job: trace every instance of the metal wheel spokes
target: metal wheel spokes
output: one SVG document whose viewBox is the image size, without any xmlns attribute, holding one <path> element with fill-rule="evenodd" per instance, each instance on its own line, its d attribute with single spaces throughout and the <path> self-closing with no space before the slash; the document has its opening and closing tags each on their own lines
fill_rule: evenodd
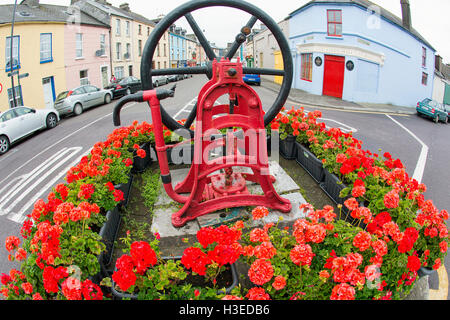
<svg viewBox="0 0 450 320">
<path fill-rule="evenodd" d="M 256 22 L 259 20 L 271 31 L 279 46 L 283 59 L 284 70 L 261 68 L 255 68 L 243 67 L 243 74 L 252 74 L 276 76 L 283 76 L 283 81 L 279 93 L 271 108 L 266 113 L 264 117 L 264 122 L 266 126 L 272 121 L 279 112 L 287 99 L 292 84 L 293 76 L 293 64 L 289 45 L 283 33 L 276 22 L 264 12 L 257 7 L 251 4 L 241 0 L 192 0 L 180 6 L 171 12 L 158 23 L 146 43 L 142 57 L 141 74 L 143 90 L 153 89 L 152 76 L 188 74 L 205 74 L 210 80 L 212 77 L 212 61 L 215 59 L 219 60 L 207 39 L 191 13 L 196 10 L 209 7 L 223 6 L 242 10 L 250 14 L 251 18 L 236 37 L 232 45 L 223 58 L 231 60 L 239 48 L 246 40 Z M 206 55 L 210 61 L 209 65 L 203 66 L 178 68 L 174 69 L 166 69 L 152 70 L 152 64 L 153 56 L 159 41 L 167 29 L 176 21 L 183 17 L 186 19 L 204 50 Z M 190 113 L 184 125 L 180 124 L 168 114 L 161 105 L 161 113 L 163 122 L 166 127 L 173 131 L 177 129 L 188 129 L 193 138 L 194 132 L 189 129 L 196 118 L 197 103 Z"/>
</svg>

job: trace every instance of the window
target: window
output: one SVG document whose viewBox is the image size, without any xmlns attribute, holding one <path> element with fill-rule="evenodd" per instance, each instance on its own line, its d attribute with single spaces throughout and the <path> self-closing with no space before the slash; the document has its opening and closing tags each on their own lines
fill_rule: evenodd
<svg viewBox="0 0 450 320">
<path fill-rule="evenodd" d="M 128 21 L 126 21 L 126 36 L 130 36 L 130 22 Z"/>
<path fill-rule="evenodd" d="M 50 33 L 41 33 L 40 36 L 40 63 L 44 63 L 53 61 L 52 56 L 52 34 Z"/>
<path fill-rule="evenodd" d="M 157 49 L 157 57 L 160 57 L 160 46 L 158 42 Z"/>
<path fill-rule="evenodd" d="M 115 67 L 114 69 L 114 73 L 116 77 L 116 79 L 122 79 L 124 76 L 124 67 Z"/>
<path fill-rule="evenodd" d="M 428 74 L 424 72 L 422 74 L 422 84 L 426 86 L 428 82 Z"/>
<path fill-rule="evenodd" d="M 20 48 L 20 36 L 14 36 L 13 39 L 13 50 L 12 69 L 19 69 L 20 67 L 19 46 Z M 5 71 L 11 71 L 11 61 L 10 63 L 11 57 L 11 37 L 7 37 L 6 39 L 5 52 L 5 62 L 6 66 Z"/>
<path fill-rule="evenodd" d="M 77 33 L 76 36 L 76 58 L 82 58 L 83 56 L 83 34 L 79 33 Z"/>
<path fill-rule="evenodd" d="M 141 35 L 142 35 L 142 27 L 139 23 L 138 28 L 138 34 Z"/>
<path fill-rule="evenodd" d="M 158 62 L 158 69 L 161 69 L 161 65 L 159 61 Z"/>
<path fill-rule="evenodd" d="M 422 67 L 426 67 L 427 53 L 427 51 L 425 47 L 422 47 Z"/>
<path fill-rule="evenodd" d="M 121 59 L 122 52 L 121 43 L 116 43 L 116 58 L 117 60 L 121 60 L 122 58 Z"/>
<path fill-rule="evenodd" d="M 80 76 L 80 85 L 85 85 L 89 84 L 88 74 L 88 70 L 81 70 L 79 74 Z"/>
<path fill-rule="evenodd" d="M 127 59 L 130 59 L 131 53 L 131 45 L 132 44 L 128 43 L 126 45 L 126 54 L 125 58 Z"/>
<path fill-rule="evenodd" d="M 164 61 L 164 68 L 167 68 L 167 63 L 168 62 Z"/>
<path fill-rule="evenodd" d="M 341 37 L 342 35 L 342 11 L 340 10 L 327 10 L 327 20 L 328 36 L 336 36 Z"/>
<path fill-rule="evenodd" d="M 164 44 L 164 57 L 168 56 L 167 55 L 166 48 L 167 50 L 166 45 L 167 44 Z"/>
<path fill-rule="evenodd" d="M 23 102 L 21 86 L 15 86 L 14 88 L 14 92 L 16 104 L 15 106 L 23 106 Z M 7 91 L 10 108 L 12 108 L 14 107 L 13 102 L 13 96 L 12 89 L 8 89 Z"/>
<path fill-rule="evenodd" d="M 302 54 L 301 57 L 301 79 L 304 80 L 308 81 L 312 81 L 312 53 L 307 53 L 309 54 Z"/>
<path fill-rule="evenodd" d="M 106 36 L 105 34 L 101 34 L 100 37 L 100 47 L 101 55 L 105 55 L 106 53 Z"/>
<path fill-rule="evenodd" d="M 128 70 L 129 68 L 128 72 L 129 70 L 129 76 L 132 76 L 133 74 L 133 66 L 131 65 L 129 65 Z"/>
<path fill-rule="evenodd" d="M 5 122 L 13 119 L 17 117 L 16 113 L 15 115 L 15 110 L 12 110 L 8 111 L 2 114 L 2 116 L 0 118 L 0 122 Z"/>
<path fill-rule="evenodd" d="M 14 109 L 18 117 L 19 116 L 20 116 L 32 113 L 32 110 L 30 108 L 24 107 L 19 107 Z"/>
<path fill-rule="evenodd" d="M 142 55 L 142 40 L 138 40 L 138 54 L 140 58 Z"/>
<path fill-rule="evenodd" d="M 120 19 L 116 19 L 116 35 L 119 36 L 121 35 L 121 23 Z"/>
</svg>

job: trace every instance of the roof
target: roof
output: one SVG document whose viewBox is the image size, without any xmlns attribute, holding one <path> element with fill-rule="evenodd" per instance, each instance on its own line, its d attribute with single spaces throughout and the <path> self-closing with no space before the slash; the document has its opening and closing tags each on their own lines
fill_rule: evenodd
<svg viewBox="0 0 450 320">
<path fill-rule="evenodd" d="M 15 22 L 62 22 L 66 23 L 70 22 L 73 10 L 69 10 L 67 6 L 52 5 L 46 4 L 41 4 L 37 7 L 32 7 L 25 4 L 18 4 L 16 9 Z M 12 21 L 12 17 L 14 9 L 14 5 L 0 5 L 0 24 L 10 24 Z M 82 12 L 80 13 L 80 23 L 86 25 L 91 25 L 109 28 L 109 26 L 104 24 L 98 20 Z"/>
<path fill-rule="evenodd" d="M 113 15 L 144 23 L 153 26 L 155 26 L 155 22 L 139 14 L 129 11 L 107 4 L 100 3 L 96 1 L 90 0 L 84 0 L 84 2 L 85 2 L 109 14 L 109 15 Z M 83 0 L 79 1 L 74 4 L 77 4 Z"/>
<path fill-rule="evenodd" d="M 400 28 L 409 33 L 417 39 L 426 45 L 433 50 L 436 51 L 430 43 L 426 41 L 426 39 L 420 35 L 418 31 L 413 28 L 410 30 L 406 29 L 403 25 L 403 20 L 399 17 L 380 6 L 368 0 L 311 0 L 306 4 L 299 8 L 289 14 L 289 18 L 293 16 L 302 10 L 312 5 L 317 4 L 336 4 L 338 5 L 343 4 L 343 5 L 347 4 L 359 6 L 365 9 L 372 9 L 375 7 L 379 8 L 380 15 L 384 18 L 396 25 Z"/>
</svg>

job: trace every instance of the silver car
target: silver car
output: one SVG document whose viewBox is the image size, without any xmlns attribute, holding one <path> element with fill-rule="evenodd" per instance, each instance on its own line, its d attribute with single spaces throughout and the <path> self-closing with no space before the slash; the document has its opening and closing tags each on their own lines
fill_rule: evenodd
<svg viewBox="0 0 450 320">
<path fill-rule="evenodd" d="M 112 94 L 111 90 L 104 89 L 100 89 L 94 86 L 90 85 L 84 85 L 69 91 L 64 91 L 58 95 L 55 101 L 54 106 L 61 116 L 72 113 L 76 115 L 80 115 L 83 111 L 91 107 L 103 104 L 107 104 L 111 102 L 112 98 Z"/>
<path fill-rule="evenodd" d="M 162 75 L 164 76 L 152 76 L 153 87 L 157 87 L 161 85 L 166 84 L 169 82 L 168 76 Z"/>
<path fill-rule="evenodd" d="M 45 109 L 37 110 L 27 107 L 20 106 L 9 110 L 0 114 L 0 155 L 1 155 L 7 152 L 12 144 L 27 136 L 32 134 L 37 131 L 46 128 L 50 129 L 56 126 L 60 119 L 58 112 L 53 109 Z"/>
</svg>

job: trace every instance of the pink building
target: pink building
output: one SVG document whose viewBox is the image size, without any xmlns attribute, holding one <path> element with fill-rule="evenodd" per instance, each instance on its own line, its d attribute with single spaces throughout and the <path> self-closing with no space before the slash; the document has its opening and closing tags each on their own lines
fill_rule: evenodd
<svg viewBox="0 0 450 320">
<path fill-rule="evenodd" d="M 110 38 L 110 28 L 97 20 L 84 14 L 83 21 L 79 24 L 66 24 L 65 28 L 64 47 L 64 54 L 66 74 L 66 81 L 67 91 L 82 85 L 89 84 L 102 88 L 108 85 L 111 75 Z"/>
</svg>

